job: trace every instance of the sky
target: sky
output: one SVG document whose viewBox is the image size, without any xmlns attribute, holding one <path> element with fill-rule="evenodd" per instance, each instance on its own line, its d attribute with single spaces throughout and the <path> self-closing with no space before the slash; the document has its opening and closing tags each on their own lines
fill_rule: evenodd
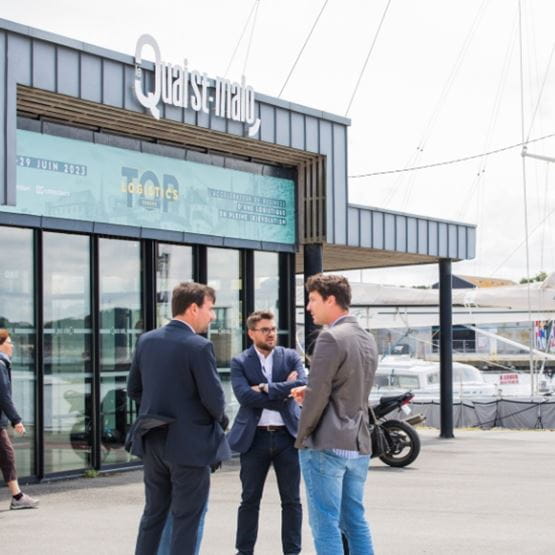
<svg viewBox="0 0 555 555">
<path fill-rule="evenodd" d="M 555 59 L 550 62 L 554 46 L 555 3 L 551 0 L 521 0 L 523 91 L 524 117 L 522 121 L 518 0 L 391 0 L 348 116 L 353 121 L 349 131 L 349 202 L 477 224 L 477 258 L 453 264 L 453 273 L 519 279 L 529 274 L 555 271 L 555 230 L 554 164 L 527 158 L 523 167 L 520 147 L 479 159 L 427 169 L 360 178 L 352 176 L 437 163 L 483 153 L 520 143 L 523 135 L 532 139 L 555 133 Z M 242 73 L 257 92 L 278 96 L 325 0 L 144 1 L 140 0 L 98 0 L 88 3 L 63 0 L 0 0 L 0 17 L 131 55 L 140 34 L 149 33 L 158 40 L 164 60 L 180 63 L 187 57 L 190 69 L 240 80 Z M 344 116 L 388 0 L 329 0 L 283 92 L 283 99 Z M 348 275 L 365 281 L 404 285 L 428 284 L 437 280 L 437 265 L 353 272 Z M 528 145 L 528 152 L 555 157 L 555 137 Z M 529 237 L 529 267 L 527 271 L 525 240 L 525 204 L 527 208 Z"/>
</svg>

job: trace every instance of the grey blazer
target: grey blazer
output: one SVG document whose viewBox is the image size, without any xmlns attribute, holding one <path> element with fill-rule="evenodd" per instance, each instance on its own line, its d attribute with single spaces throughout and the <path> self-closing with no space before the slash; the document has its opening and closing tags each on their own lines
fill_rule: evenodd
<svg viewBox="0 0 555 555">
<path fill-rule="evenodd" d="M 358 451 L 367 455 L 371 450 L 370 434 L 368 427 L 368 397 L 372 386 L 377 365 L 377 348 L 374 338 L 359 325 L 357 319 L 352 316 L 346 316 L 334 326 L 321 332 L 317 340 L 312 358 L 308 384 L 302 409 L 296 445 L 297 448 L 328 449 L 340 449 Z"/>
</svg>

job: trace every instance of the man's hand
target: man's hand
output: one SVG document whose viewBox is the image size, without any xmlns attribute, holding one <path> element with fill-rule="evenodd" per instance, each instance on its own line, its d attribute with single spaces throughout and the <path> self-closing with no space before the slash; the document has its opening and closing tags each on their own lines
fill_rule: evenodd
<svg viewBox="0 0 555 555">
<path fill-rule="evenodd" d="M 21 436 L 24 435 L 26 430 L 22 422 L 20 422 L 14 426 L 14 428 L 17 434 Z"/>
<path fill-rule="evenodd" d="M 307 386 L 305 385 L 301 386 L 299 386 L 291 389 L 290 396 L 294 399 L 297 404 L 301 405 L 304 401 L 305 395 L 305 393 Z"/>
<path fill-rule="evenodd" d="M 229 424 L 229 419 L 225 413 L 224 413 L 222 418 L 219 423 L 222 428 L 224 432 L 227 431 Z"/>
<path fill-rule="evenodd" d="M 298 378 L 298 372 L 294 370 L 290 372 L 287 378 L 287 381 L 292 382 L 292 381 L 296 381 Z"/>
<path fill-rule="evenodd" d="M 251 386 L 251 389 L 256 392 L 261 393 L 266 393 L 266 395 L 269 391 L 268 384 L 266 383 L 259 383 L 261 384 Z"/>
</svg>

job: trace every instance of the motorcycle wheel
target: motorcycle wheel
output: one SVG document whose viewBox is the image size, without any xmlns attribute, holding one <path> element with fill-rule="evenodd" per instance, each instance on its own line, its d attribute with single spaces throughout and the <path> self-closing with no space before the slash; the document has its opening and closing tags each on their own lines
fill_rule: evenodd
<svg viewBox="0 0 555 555">
<path fill-rule="evenodd" d="M 388 420 L 380 424 L 387 434 L 391 449 L 387 452 L 380 456 L 379 459 L 386 464 L 393 467 L 404 467 L 412 463 L 417 457 L 420 451 L 421 445 L 420 439 L 415 429 L 408 423 L 396 420 Z"/>
</svg>

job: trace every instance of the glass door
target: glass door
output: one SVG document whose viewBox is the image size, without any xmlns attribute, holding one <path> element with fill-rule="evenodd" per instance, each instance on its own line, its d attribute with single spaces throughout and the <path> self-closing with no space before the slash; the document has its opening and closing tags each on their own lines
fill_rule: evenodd
<svg viewBox="0 0 555 555">
<path fill-rule="evenodd" d="M 99 309 L 99 356 L 100 372 L 101 460 L 103 465 L 108 465 L 127 462 L 132 459 L 123 448 L 126 432 L 134 417 L 134 403 L 127 398 L 126 389 L 126 381 L 137 339 L 144 330 L 142 298 L 141 253 L 140 242 L 112 239 L 98 239 Z"/>
<path fill-rule="evenodd" d="M 0 227 L 0 240 L 2 261 L 0 267 L 0 327 L 8 329 L 14 346 L 12 361 L 12 398 L 26 428 L 26 436 L 20 437 L 12 434 L 12 428 L 8 429 L 15 447 L 18 475 L 22 477 L 34 475 L 36 471 L 34 462 L 35 456 L 35 385 L 36 381 L 35 364 L 35 351 L 36 331 L 35 327 L 33 241 L 33 230 L 8 227 Z"/>
<path fill-rule="evenodd" d="M 240 251 L 229 249 L 207 248 L 207 265 L 208 285 L 214 288 L 216 295 L 215 311 L 216 319 L 211 324 L 209 331 L 209 338 L 213 343 L 217 364 L 229 409 L 228 416 L 232 419 L 238 410 L 239 406 L 232 391 L 230 380 L 230 363 L 232 358 L 240 353 L 243 349 L 242 294 L 242 283 L 240 267 Z"/>
<path fill-rule="evenodd" d="M 91 390 L 92 386 L 91 341 L 90 242 L 89 236 L 84 236 L 45 232 L 43 236 L 43 297 L 44 337 L 43 342 L 44 388 L 43 418 L 44 424 L 44 474 L 81 469 L 92 465 L 92 407 Z"/>
</svg>

